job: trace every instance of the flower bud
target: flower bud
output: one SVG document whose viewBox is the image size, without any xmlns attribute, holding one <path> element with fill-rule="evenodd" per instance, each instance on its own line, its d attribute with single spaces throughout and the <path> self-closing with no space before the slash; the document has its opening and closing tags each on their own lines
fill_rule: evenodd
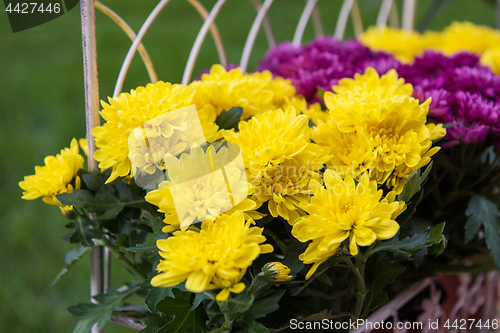
<svg viewBox="0 0 500 333">
<path fill-rule="evenodd" d="M 70 220 L 72 220 L 76 219 L 77 215 L 73 208 L 73 206 L 68 205 L 66 206 L 59 206 L 60 209 L 64 216 Z"/>
<path fill-rule="evenodd" d="M 287 275 L 290 273 L 290 269 L 285 265 L 279 262 L 269 262 L 261 269 L 264 274 L 264 278 L 270 283 L 275 283 L 284 282 L 292 279 L 292 275 Z"/>
</svg>

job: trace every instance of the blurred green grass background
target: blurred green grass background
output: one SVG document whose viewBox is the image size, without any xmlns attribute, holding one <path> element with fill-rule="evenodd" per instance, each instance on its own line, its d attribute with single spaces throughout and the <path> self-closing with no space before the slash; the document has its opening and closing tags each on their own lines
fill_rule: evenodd
<svg viewBox="0 0 500 333">
<path fill-rule="evenodd" d="M 64 310 L 73 304 L 89 301 L 89 257 L 82 260 L 48 293 L 50 283 L 64 265 L 64 254 L 77 247 L 63 242 L 65 219 L 56 207 L 47 206 L 40 201 L 21 201 L 22 192 L 18 185 L 25 175 L 34 174 L 34 166 L 43 164 L 45 155 L 54 155 L 67 146 L 73 137 L 85 137 L 84 95 L 79 6 L 56 20 L 23 32 L 12 34 L 4 8 L 0 6 L 0 145 L 0 250 L 0 332 L 71 332 L 78 320 Z M 203 21 L 185 1 L 177 0 L 171 2 L 153 25 L 144 40 L 160 79 L 165 81 L 180 82 L 190 50 Z M 118 73 L 130 44 L 129 38 L 108 18 L 98 11 L 97 18 L 98 67 L 101 100 L 112 94 Z M 255 16 L 253 8 L 249 0 L 231 0 L 225 5 L 216 22 L 223 38 L 230 63 L 238 63 L 249 30 Z M 430 29 L 441 29 L 454 20 L 467 20 L 480 24 L 496 26 L 495 9 L 488 1 L 448 0 L 427 24 Z M 277 41 L 291 40 L 304 5 L 304 0 L 276 0 L 269 13 Z M 136 32 L 158 1 L 102 0 L 105 4 L 122 16 Z M 342 0 L 320 0 L 319 4 L 326 34 L 332 34 Z M 126 79 L 123 92 L 148 83 L 148 76 L 139 56 L 136 56 Z M 212 39 L 208 35 L 196 64 L 194 75 L 219 61 Z M 359 0 L 365 26 L 374 24 L 381 0 Z M 253 69 L 267 49 L 266 35 L 260 31 L 248 68 Z M 418 7 L 417 22 L 424 22 L 428 17 L 435 0 L 421 0 Z M 112 287 L 118 288 L 131 277 L 127 273 L 114 265 Z M 108 323 L 107 332 L 135 332 L 130 329 Z M 310 23 L 303 38 L 305 42 L 315 37 Z M 203 0 L 203 4 L 210 9 L 216 0 Z M 345 37 L 353 37 L 353 31 L 349 24 Z M 401 10 L 401 0 L 397 2 Z"/>
</svg>

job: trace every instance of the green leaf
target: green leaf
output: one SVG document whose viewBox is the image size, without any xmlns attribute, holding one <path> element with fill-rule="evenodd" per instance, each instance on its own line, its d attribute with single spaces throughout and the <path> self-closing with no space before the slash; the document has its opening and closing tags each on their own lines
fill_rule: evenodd
<svg viewBox="0 0 500 333">
<path fill-rule="evenodd" d="M 264 317 L 268 314 L 276 311 L 279 307 L 278 303 L 281 298 L 286 290 L 282 289 L 281 290 L 277 290 L 269 296 L 256 300 L 248 311 L 238 317 L 237 322 L 238 326 L 244 329 L 244 331 L 249 333 L 258 332 L 269 332 L 269 330 L 262 325 L 256 321 L 256 319 Z"/>
<path fill-rule="evenodd" d="M 184 333 L 186 332 L 197 333 L 206 331 L 206 325 L 207 317 L 203 308 L 199 307 L 192 311 L 191 312 L 192 305 L 190 301 L 192 293 L 188 292 L 183 292 L 177 289 L 173 289 L 173 291 L 175 298 L 166 297 L 155 306 L 158 310 L 168 316 L 172 316 L 175 318 L 156 332 L 161 333 Z"/>
<path fill-rule="evenodd" d="M 192 311 L 198 307 L 204 299 L 205 300 L 210 299 L 215 301 L 216 300 L 215 296 L 210 294 L 212 292 L 208 291 L 204 291 L 206 292 L 196 293 L 195 296 L 192 306 L 190 310 Z"/>
<path fill-rule="evenodd" d="M 83 246 L 88 247 L 93 247 L 94 243 L 92 239 L 100 239 L 104 236 L 97 230 L 91 227 L 96 223 L 88 218 L 78 217 L 75 221 L 68 224 L 67 227 L 70 228 L 74 228 L 74 230 L 71 234 L 69 238 L 69 243 L 79 243 Z"/>
<path fill-rule="evenodd" d="M 463 123 L 462 121 L 458 122 L 455 122 L 451 123 L 443 124 L 443 128 L 445 128 L 445 129 L 453 127 L 459 125 Z"/>
<path fill-rule="evenodd" d="M 396 219 L 397 222 L 401 225 L 405 224 L 412 217 L 416 211 L 417 206 L 420 202 L 423 196 L 423 190 L 422 190 L 412 197 L 407 205 L 407 207 Z"/>
<path fill-rule="evenodd" d="M 317 89 L 317 94 L 320 99 L 323 100 L 324 95 L 326 91 L 320 88 Z"/>
<path fill-rule="evenodd" d="M 129 222 L 147 225 L 151 227 L 155 227 L 161 229 L 166 225 L 163 221 L 162 217 L 159 215 L 153 214 L 150 212 L 146 210 L 142 210 L 140 219 L 133 219 L 129 220 Z"/>
<path fill-rule="evenodd" d="M 420 190 L 420 169 L 417 169 L 407 178 L 402 192 L 398 195 L 398 200 L 408 202 L 413 196 L 415 194 Z"/>
<path fill-rule="evenodd" d="M 428 246 L 441 243 L 446 241 L 446 239 L 443 234 L 444 229 L 446 224 L 445 222 L 442 222 L 432 228 L 428 239 L 425 245 Z"/>
<path fill-rule="evenodd" d="M 476 235 L 482 223 L 483 227 L 484 225 L 486 242 L 488 247 L 492 252 L 493 258 L 497 267 L 500 267 L 500 212 L 496 204 L 487 199 L 486 197 L 478 195 L 473 195 L 470 200 L 465 214 L 469 217 L 466 223 L 466 241 L 472 240 Z"/>
<path fill-rule="evenodd" d="M 165 326 L 173 320 L 171 317 L 159 317 L 149 316 L 141 319 L 141 321 L 146 327 L 142 330 L 138 332 L 140 333 L 155 333 L 163 327 Z"/>
<path fill-rule="evenodd" d="M 401 254 L 409 259 L 411 255 L 417 253 L 422 249 L 445 241 L 445 238 L 442 234 L 445 225 L 444 221 L 431 229 L 430 228 L 420 233 L 405 238 L 399 241 L 399 231 L 396 236 L 389 240 L 378 243 L 371 252 L 370 255 L 380 251 L 386 251 Z"/>
<path fill-rule="evenodd" d="M 65 261 L 66 265 L 60 272 L 53 281 L 50 286 L 48 292 L 50 293 L 58 281 L 65 275 L 66 275 L 70 268 L 75 264 L 88 252 L 90 248 L 88 247 L 81 247 L 77 250 L 73 250 L 65 254 Z"/>
<path fill-rule="evenodd" d="M 85 209 L 89 212 L 98 213 L 98 219 L 108 220 L 114 218 L 123 209 L 125 204 L 119 202 L 115 199 L 111 199 L 108 197 L 101 194 L 98 196 L 87 190 L 83 189 L 76 189 L 71 193 L 63 193 L 56 196 L 59 201 L 63 204 L 73 206 L 79 209 Z"/>
<path fill-rule="evenodd" d="M 296 278 L 297 274 L 304 268 L 304 263 L 299 259 L 299 255 L 303 253 L 307 245 L 294 240 L 290 246 L 286 247 L 285 255 L 282 261 L 283 264 L 287 266 L 290 270 L 290 274 L 294 277 L 292 280 Z"/>
<path fill-rule="evenodd" d="M 496 224 L 495 220 L 498 220 L 499 213 L 496 205 L 483 196 L 473 195 L 470 200 L 465 214 L 469 217 L 466 223 L 465 230 L 465 241 L 468 242 L 472 240 L 477 234 L 481 226 L 484 222 L 482 221 L 490 220 L 489 224 Z"/>
<path fill-rule="evenodd" d="M 367 279 L 367 287 L 369 291 L 367 295 L 366 303 L 368 309 L 372 310 L 387 302 L 389 298 L 386 292 L 383 291 L 382 288 L 394 282 L 395 278 L 404 272 L 405 268 L 404 266 L 396 262 L 391 262 L 390 258 L 386 255 L 377 255 L 367 262 L 366 272 L 369 272 Z"/>
<path fill-rule="evenodd" d="M 229 299 L 228 312 L 230 314 L 236 314 L 243 313 L 249 310 L 253 303 L 255 299 L 254 293 L 250 294 L 242 293 L 238 295 Z"/>
<path fill-rule="evenodd" d="M 174 298 L 175 297 L 172 291 L 172 288 L 171 288 L 152 287 L 154 288 L 151 288 L 148 294 L 145 299 L 145 302 L 147 306 L 152 313 L 156 313 L 157 312 L 156 307 L 157 304 L 165 298 L 170 297 L 170 298 Z"/>
<path fill-rule="evenodd" d="M 136 206 L 145 203 L 145 200 L 134 195 L 128 184 L 122 181 L 112 184 L 105 184 L 106 179 L 109 177 L 109 170 L 102 173 L 97 172 L 85 174 L 82 176 L 86 189 L 76 189 L 71 193 L 65 193 L 57 195 L 57 199 L 63 204 L 73 206 L 79 209 L 86 209 L 88 212 L 97 213 L 97 220 L 109 220 L 114 218 L 127 206 Z"/>
<path fill-rule="evenodd" d="M 428 165 L 426 169 L 422 174 L 419 181 L 419 186 L 422 187 L 427 180 L 433 165 L 433 161 L 431 161 L 429 165 Z"/>
<path fill-rule="evenodd" d="M 404 201 L 408 203 L 411 198 L 421 190 L 421 188 L 427 179 L 429 175 L 432 168 L 433 162 L 431 162 L 427 167 L 423 174 L 421 174 L 421 170 L 417 169 L 407 178 L 402 192 L 398 196 L 398 200 Z"/>
<path fill-rule="evenodd" d="M 146 254 L 149 258 L 151 258 L 157 255 L 158 251 L 158 249 L 155 243 L 147 243 L 143 244 L 139 244 L 133 247 L 128 247 L 126 251 L 138 253 L 142 253 Z"/>
<path fill-rule="evenodd" d="M 73 316 L 84 317 L 77 324 L 72 333 L 85 333 L 89 332 L 95 323 L 98 323 L 98 328 L 102 329 L 110 319 L 113 311 L 115 311 L 120 305 L 124 297 L 125 297 L 135 290 L 129 290 L 121 292 L 114 290 L 108 290 L 107 294 L 102 294 L 94 296 L 94 299 L 100 303 L 98 304 L 84 303 L 80 303 L 67 309 Z"/>
<path fill-rule="evenodd" d="M 227 130 L 236 128 L 237 124 L 240 122 L 243 111 L 243 107 L 233 107 L 227 111 L 223 110 L 220 115 L 216 118 L 216 123 L 219 127 L 219 129 L 227 129 Z"/>
</svg>

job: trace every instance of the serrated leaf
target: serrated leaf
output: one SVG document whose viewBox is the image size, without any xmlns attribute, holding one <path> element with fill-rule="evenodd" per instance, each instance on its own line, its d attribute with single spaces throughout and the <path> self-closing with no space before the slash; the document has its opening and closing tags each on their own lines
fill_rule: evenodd
<svg viewBox="0 0 500 333">
<path fill-rule="evenodd" d="M 403 254 L 409 257 L 413 253 L 415 253 L 425 247 L 425 245 L 430 235 L 430 230 L 423 231 L 424 232 L 407 237 L 399 241 L 399 231 L 396 236 L 389 240 L 378 243 L 373 250 L 371 254 L 381 251 L 385 251 Z"/>
<path fill-rule="evenodd" d="M 421 200 L 423 196 L 423 190 L 421 190 L 415 195 L 411 198 L 406 208 L 396 219 L 397 222 L 401 225 L 405 224 L 414 214 L 416 211 L 417 207 Z"/>
<path fill-rule="evenodd" d="M 206 292 L 196 293 L 195 296 L 194 300 L 193 300 L 191 309 L 190 310 L 192 311 L 198 307 L 204 299 L 205 300 L 210 299 L 215 301 L 216 300 L 215 296 L 211 296 L 209 293 L 209 291 Z"/>
<path fill-rule="evenodd" d="M 500 268 L 500 212 L 496 204 L 487 199 L 486 197 L 478 195 L 473 195 L 470 199 L 466 214 L 469 218 L 466 224 L 466 241 L 469 241 L 475 237 L 481 224 L 484 226 L 485 232 L 486 243 L 491 252 L 496 265 Z"/>
<path fill-rule="evenodd" d="M 183 292 L 177 289 L 173 289 L 174 298 L 167 297 L 161 301 L 156 305 L 156 309 L 168 316 L 172 316 L 175 318 L 166 325 L 161 328 L 156 332 L 161 333 L 183 333 L 188 332 L 195 333 L 204 332 L 206 329 L 206 320 L 208 319 L 204 310 L 200 307 L 192 311 L 191 312 L 192 305 L 190 301 L 192 293 L 188 292 Z"/>
<path fill-rule="evenodd" d="M 408 202 L 413 196 L 415 194 L 420 190 L 420 169 L 417 169 L 406 179 L 405 184 L 403 190 L 398 196 L 398 200 Z"/>
<path fill-rule="evenodd" d="M 56 196 L 59 201 L 64 204 L 73 206 L 79 209 L 84 209 L 89 212 L 96 213 L 98 220 L 109 220 L 114 218 L 127 206 L 133 206 L 141 204 L 146 201 L 135 196 L 133 192 L 125 182 L 119 181 L 113 184 L 104 184 L 109 175 L 110 171 L 106 171 L 102 173 L 97 172 L 85 174 L 82 176 L 86 189 L 76 189 L 71 193 L 63 193 Z"/>
<path fill-rule="evenodd" d="M 63 193 L 56 196 L 59 201 L 65 205 L 70 205 L 80 209 L 86 209 L 88 212 L 97 213 L 99 220 L 103 214 L 105 220 L 113 218 L 124 208 L 125 204 L 111 199 L 106 195 L 101 192 L 98 192 L 99 195 L 95 195 L 90 191 L 83 189 L 76 189 L 71 193 Z"/>
<path fill-rule="evenodd" d="M 493 220 L 498 220 L 498 217 L 500 214 L 496 205 L 483 196 L 473 195 L 470 200 L 467 209 L 465 213 L 469 217 L 466 223 L 465 230 L 465 241 L 468 242 L 472 240 L 477 234 L 481 226 L 486 220 L 490 220 L 490 224 L 499 223 Z"/>
<path fill-rule="evenodd" d="M 367 262 L 366 271 L 368 273 L 367 280 L 367 287 L 369 291 L 367 295 L 366 303 L 368 308 L 372 310 L 387 302 L 389 298 L 386 292 L 383 291 L 382 288 L 394 282 L 395 278 L 404 272 L 405 268 L 404 266 L 396 262 L 391 262 L 390 258 L 386 255 L 378 255 L 380 256 L 373 257 Z"/>
<path fill-rule="evenodd" d="M 141 319 L 141 321 L 146 327 L 137 333 L 154 333 L 158 332 L 161 328 L 165 326 L 173 320 L 171 317 L 157 317 L 149 316 Z"/>
<path fill-rule="evenodd" d="M 250 294 L 243 293 L 236 296 L 230 298 L 228 302 L 229 303 L 228 308 L 228 313 L 231 314 L 236 314 L 245 312 L 249 310 L 253 303 L 255 299 L 254 293 Z"/>
<path fill-rule="evenodd" d="M 66 253 L 65 257 L 65 261 L 66 265 L 60 272 L 53 281 L 50 286 L 48 292 L 50 293 L 58 281 L 65 275 L 66 275 L 70 268 L 75 264 L 88 252 L 90 248 L 88 247 L 81 247 L 77 250 L 73 250 Z"/>
<path fill-rule="evenodd" d="M 446 224 L 444 222 L 434 226 L 431 230 L 430 228 L 420 233 L 414 234 L 413 236 L 409 236 L 399 241 L 399 231 L 396 236 L 389 240 L 378 243 L 371 252 L 370 255 L 380 251 L 386 251 L 400 254 L 409 259 L 411 255 L 417 253 L 424 248 L 447 241 L 442 233 Z"/>
<path fill-rule="evenodd" d="M 426 246 L 430 246 L 436 244 L 438 244 L 446 240 L 443 234 L 443 233 L 446 223 L 442 222 L 432 228 L 428 239 L 426 243 Z"/>
<path fill-rule="evenodd" d="M 148 294 L 145 299 L 145 302 L 148 308 L 152 313 L 156 313 L 157 312 L 156 307 L 157 304 L 165 298 L 168 297 L 173 298 L 175 297 L 172 291 L 172 288 L 171 288 L 152 287 L 154 288 L 151 288 Z"/>
<path fill-rule="evenodd" d="M 296 240 L 294 240 L 290 245 L 286 247 L 284 253 L 285 255 L 282 261 L 283 264 L 287 266 L 290 270 L 290 275 L 293 275 L 292 281 L 296 276 L 304 267 L 304 263 L 299 259 L 299 255 L 304 252 L 307 245 Z"/>
<path fill-rule="evenodd" d="M 279 307 L 278 303 L 281 298 L 286 291 L 282 288 L 281 290 L 277 290 L 272 294 L 266 297 L 258 299 L 254 302 L 249 310 L 238 317 L 238 325 L 248 332 L 269 332 L 269 330 L 262 325 L 256 321 L 256 319 L 264 317 L 268 314 L 276 311 Z"/>
<path fill-rule="evenodd" d="M 133 247 L 128 247 L 126 250 L 130 252 L 140 253 L 144 253 L 145 254 L 150 258 L 154 257 L 158 253 L 158 249 L 155 243 L 147 243 L 143 244 L 139 244 Z"/>
<path fill-rule="evenodd" d="M 228 110 L 223 110 L 220 114 L 216 119 L 216 123 L 219 127 L 219 129 L 225 129 L 227 130 L 236 128 L 237 124 L 240 122 L 242 114 L 243 114 L 243 108 L 241 107 L 234 107 Z"/>
<path fill-rule="evenodd" d="M 160 229 L 164 227 L 165 225 L 161 216 L 152 214 L 151 212 L 144 210 L 142 210 L 140 219 L 133 219 L 129 220 L 129 222 L 147 225 L 151 227 L 155 227 Z"/>
<path fill-rule="evenodd" d="M 86 218 L 79 217 L 67 226 L 74 229 L 72 233 L 69 238 L 69 243 L 79 243 L 83 246 L 88 247 L 93 247 L 94 243 L 91 239 L 100 239 L 104 236 L 97 230 L 92 228 L 95 223 L 96 222 Z"/>
<path fill-rule="evenodd" d="M 115 290 L 109 290 L 106 294 L 95 295 L 94 299 L 99 302 L 99 304 L 85 303 L 80 303 L 67 309 L 73 316 L 84 317 L 77 324 L 72 333 L 85 333 L 89 332 L 96 322 L 99 329 L 102 329 L 110 319 L 113 311 L 115 311 L 120 305 L 124 297 L 129 295 L 131 292 L 130 290 L 119 292 Z"/>
<path fill-rule="evenodd" d="M 419 187 L 422 187 L 426 181 L 429 175 L 433 165 L 433 161 L 431 161 L 424 172 L 422 174 L 420 177 L 419 182 Z"/>
</svg>

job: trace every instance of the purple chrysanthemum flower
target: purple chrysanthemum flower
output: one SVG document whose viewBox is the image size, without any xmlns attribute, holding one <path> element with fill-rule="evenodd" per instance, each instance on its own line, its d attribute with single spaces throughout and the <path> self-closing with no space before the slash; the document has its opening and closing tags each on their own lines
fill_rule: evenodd
<svg viewBox="0 0 500 333">
<path fill-rule="evenodd" d="M 461 67 L 484 68 L 484 67 L 480 65 L 480 60 L 479 56 L 470 53 L 462 52 L 450 57 L 434 51 L 426 51 L 422 56 L 416 57 L 413 64 L 401 64 L 397 69 L 399 76 L 404 77 L 407 82 L 414 85 L 421 84 L 425 81 L 432 81 L 432 83 L 427 82 L 428 85 L 433 85 L 437 90 L 442 82 L 434 82 L 443 72 Z"/>
<path fill-rule="evenodd" d="M 462 67 L 446 71 L 443 75 L 444 80 L 443 87 L 444 88 L 450 91 L 466 91 L 472 93 L 478 93 L 491 100 L 500 101 L 500 77 L 494 73 L 488 68 L 484 67 L 480 68 Z"/>
<path fill-rule="evenodd" d="M 489 133 L 496 135 L 500 134 L 500 76 L 496 75 L 488 68 L 480 65 L 478 55 L 462 52 L 452 56 L 447 56 L 433 51 L 429 51 L 416 58 L 412 65 L 401 65 L 397 68 L 398 74 L 414 86 L 413 96 L 422 102 L 431 96 L 432 101 L 429 107 L 429 116 L 439 123 L 454 124 L 447 129 L 447 134 L 444 138 L 446 142 L 442 147 L 450 147 L 460 143 L 466 144 L 477 143 L 484 143 Z"/>
<path fill-rule="evenodd" d="M 287 41 L 270 50 L 266 56 L 260 63 L 258 70 L 269 70 L 276 76 L 281 76 L 291 80 L 295 86 L 298 93 L 302 95 L 309 101 L 321 101 L 317 94 L 318 88 L 330 92 L 333 85 L 337 84 L 340 79 L 347 77 L 351 78 L 357 73 L 363 73 L 367 67 L 374 67 L 381 75 L 400 64 L 392 55 L 382 52 L 373 51 L 356 40 L 342 41 L 329 37 L 321 37 L 304 46 L 296 47 Z"/>
<path fill-rule="evenodd" d="M 430 97 L 431 99 L 431 103 L 429 107 L 429 111 L 428 116 L 434 118 L 440 119 L 442 121 L 450 120 L 448 122 L 452 121 L 451 109 L 450 104 L 453 98 L 453 94 L 443 89 L 435 89 L 425 90 L 419 86 L 415 86 L 413 93 L 413 97 L 419 100 L 420 103 L 422 103 Z"/>
</svg>

